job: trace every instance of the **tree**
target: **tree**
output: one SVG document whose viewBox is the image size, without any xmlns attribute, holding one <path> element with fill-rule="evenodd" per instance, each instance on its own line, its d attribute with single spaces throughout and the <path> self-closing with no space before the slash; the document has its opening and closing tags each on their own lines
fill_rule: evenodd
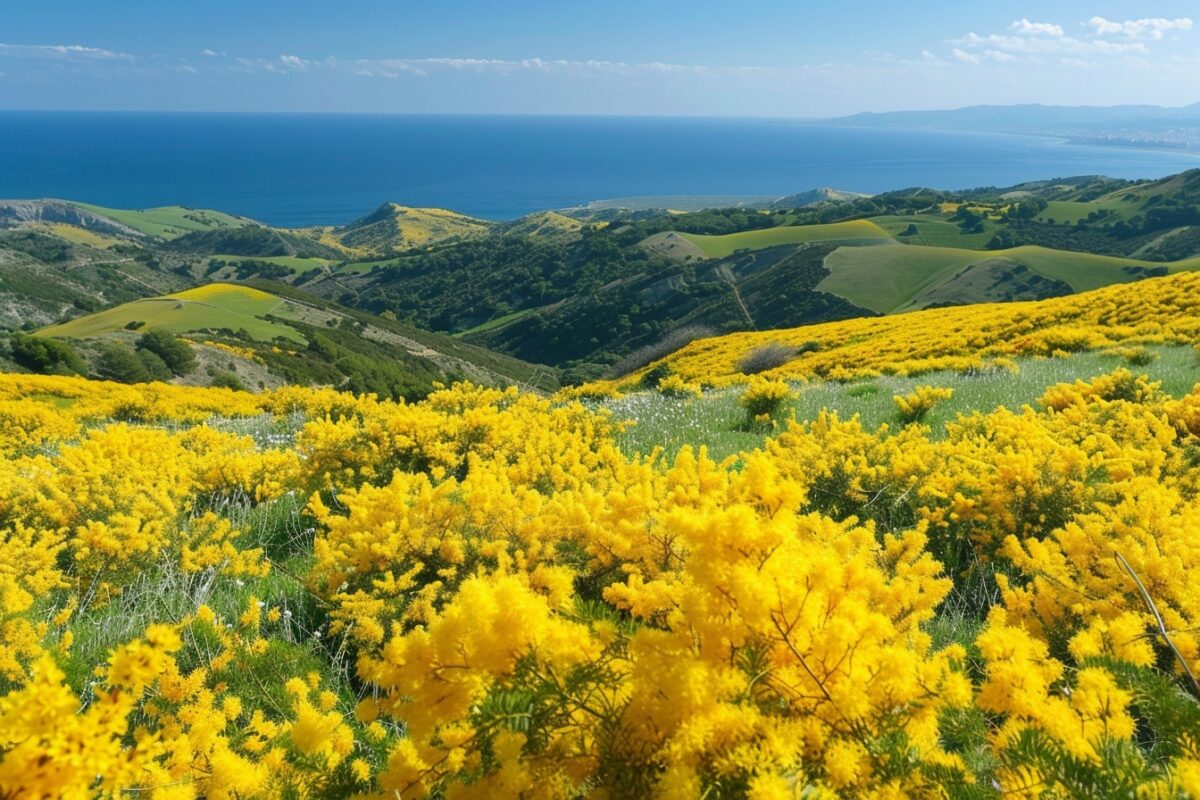
<svg viewBox="0 0 1200 800">
<path fill-rule="evenodd" d="M 70 345 L 60 340 L 39 338 L 23 335 L 17 335 L 12 339 L 10 350 L 13 360 L 25 368 L 37 373 L 66 375 L 75 374 L 83 374 L 86 370 L 86 364 Z"/>
<path fill-rule="evenodd" d="M 100 345 L 96 371 L 97 376 L 104 379 L 125 383 L 133 383 L 146 382 L 152 378 L 146 366 L 134 351 L 125 345 L 116 343 L 104 343 Z"/>
<path fill-rule="evenodd" d="M 148 351 L 159 357 L 173 374 L 181 376 L 191 373 L 196 368 L 196 357 L 189 345 L 184 341 L 164 330 L 159 329 L 146 332 L 138 340 L 137 345 L 138 351 Z"/>
<path fill-rule="evenodd" d="M 163 359 L 154 352 L 146 349 L 140 349 L 135 352 L 139 359 L 145 367 L 151 379 L 159 381 L 169 381 L 173 375 L 172 371 Z"/>
</svg>

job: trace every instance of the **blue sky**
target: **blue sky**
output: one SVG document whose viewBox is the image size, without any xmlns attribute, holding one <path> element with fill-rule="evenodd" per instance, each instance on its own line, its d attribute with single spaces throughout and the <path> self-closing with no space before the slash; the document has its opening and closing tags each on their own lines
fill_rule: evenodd
<svg viewBox="0 0 1200 800">
<path fill-rule="evenodd" d="M 813 3 L 805 0 L 588 2 L 378 1 L 363 2 L 113 0 L 60 0 L 26 5 L 0 22 L 0 109 L 52 109 L 657 114 L 815 117 L 874 110 L 954 107 L 982 103 L 1114 104 L 1136 102 L 1183 106 L 1200 100 L 1200 8 L 1193 2 L 1005 2 L 857 0 Z"/>
</svg>

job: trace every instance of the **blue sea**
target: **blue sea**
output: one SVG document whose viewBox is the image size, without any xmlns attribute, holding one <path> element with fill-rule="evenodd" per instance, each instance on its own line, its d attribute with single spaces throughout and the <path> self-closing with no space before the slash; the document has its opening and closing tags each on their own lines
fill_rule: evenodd
<svg viewBox="0 0 1200 800">
<path fill-rule="evenodd" d="M 566 207 L 609 198 L 654 195 L 785 195 L 822 187 L 871 193 L 920 185 L 948 189 L 1010 184 L 1027 180 L 1089 174 L 1151 179 L 1200 165 L 1200 157 L 1181 153 L 1077 145 L 1049 138 L 971 133 L 837 127 L 765 119 L 285 114 L 0 112 L 0 199 L 55 197 L 129 209 L 174 204 L 220 209 L 281 226 L 346 223 L 388 200 L 415 206 L 439 206 L 490 219 L 508 219 L 536 210 Z"/>
</svg>

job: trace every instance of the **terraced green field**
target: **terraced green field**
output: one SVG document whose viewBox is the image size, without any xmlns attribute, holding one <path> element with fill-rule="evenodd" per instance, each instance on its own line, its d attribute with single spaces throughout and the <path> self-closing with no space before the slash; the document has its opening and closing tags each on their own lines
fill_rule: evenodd
<svg viewBox="0 0 1200 800">
<path fill-rule="evenodd" d="M 232 227 L 242 227 L 251 223 L 247 219 L 217 211 L 187 208 L 182 206 L 169 206 L 140 210 L 115 209 L 79 202 L 72 201 L 72 205 L 112 219 L 149 236 L 164 239 L 173 239 L 190 232 Z"/>
<path fill-rule="evenodd" d="M 1127 271 L 1128 267 L 1152 268 L 1165 266 L 1171 272 L 1200 269 L 1200 258 L 1169 264 L 1028 246 L 992 251 L 912 245 L 840 248 L 826 258 L 825 264 L 831 273 L 817 286 L 818 290 L 840 296 L 861 307 L 882 313 L 891 313 L 921 306 L 916 302 L 921 295 L 969 266 L 987 260 L 1004 259 L 1026 266 L 1034 273 L 1050 279 L 1063 281 L 1076 291 L 1085 291 L 1116 283 L 1129 282 L 1142 276 Z"/>
<path fill-rule="evenodd" d="M 291 327 L 264 319 L 269 314 L 286 318 L 290 315 L 286 302 L 277 296 L 248 287 L 225 284 L 211 284 L 175 294 L 137 300 L 60 324 L 41 329 L 35 335 L 48 337 L 91 338 L 127 329 L 131 323 L 144 323 L 135 330 L 161 329 L 173 333 L 185 333 L 212 329 L 244 330 L 252 337 L 263 342 L 280 337 L 303 343 L 305 339 Z"/>
<path fill-rule="evenodd" d="M 756 250 L 780 245 L 832 241 L 873 240 L 889 240 L 893 237 L 880 226 L 869 220 L 855 220 L 847 222 L 798 226 L 777 227 L 722 235 L 705 235 L 682 233 L 678 234 L 700 249 L 706 258 L 721 258 L 743 249 Z"/>
</svg>

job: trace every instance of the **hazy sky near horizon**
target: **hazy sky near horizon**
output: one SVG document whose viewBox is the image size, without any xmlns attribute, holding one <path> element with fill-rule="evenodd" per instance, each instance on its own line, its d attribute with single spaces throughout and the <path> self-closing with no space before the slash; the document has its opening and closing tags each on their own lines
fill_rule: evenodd
<svg viewBox="0 0 1200 800">
<path fill-rule="evenodd" d="M 990 3 L 934 0 L 905 5 L 891 0 L 712 2 L 701 0 L 613 0 L 603 3 L 545 0 L 517 2 L 368 0 L 364 2 L 210 0 L 200 4 L 167 0 L 59 0 L 54 3 L 26 4 L 0 20 L 0 108 L 19 109 L 726 115 L 818 117 L 866 111 L 956 107 L 985 103 L 1186 105 L 1200 100 L 1200 11 L 1193 0 L 1020 2 Z"/>
</svg>

